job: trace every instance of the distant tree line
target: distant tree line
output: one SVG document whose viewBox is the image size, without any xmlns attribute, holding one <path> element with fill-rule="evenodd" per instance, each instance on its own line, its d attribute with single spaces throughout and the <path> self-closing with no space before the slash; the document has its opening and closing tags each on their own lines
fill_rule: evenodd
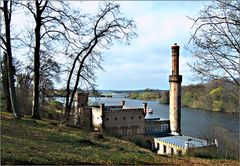
<svg viewBox="0 0 240 166">
<path fill-rule="evenodd" d="M 169 104 L 169 92 L 166 90 L 156 90 L 150 89 L 146 89 L 143 91 L 133 91 L 129 93 L 129 98 L 133 99 L 146 100 L 158 100 L 163 104 Z"/>
</svg>

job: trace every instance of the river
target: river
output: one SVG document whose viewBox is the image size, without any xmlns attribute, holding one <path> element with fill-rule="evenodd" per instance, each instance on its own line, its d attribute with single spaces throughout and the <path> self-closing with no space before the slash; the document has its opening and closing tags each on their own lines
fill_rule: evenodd
<svg viewBox="0 0 240 166">
<path fill-rule="evenodd" d="M 181 110 L 181 125 L 182 133 L 183 135 L 187 135 L 195 137 L 206 137 L 211 133 L 212 129 L 216 127 L 221 128 L 232 133 L 238 137 L 239 135 L 239 124 L 240 126 L 239 117 L 239 113 L 231 114 L 232 113 L 213 112 L 202 110 L 198 110 L 190 108 L 182 107 Z M 96 104 L 104 103 L 107 105 L 116 105 L 120 104 L 121 100 L 125 100 L 125 105 L 131 107 L 142 107 L 143 102 L 147 102 L 148 103 L 148 107 L 152 109 L 153 110 L 153 114 L 149 114 L 148 116 L 153 117 L 159 117 L 163 119 L 169 119 L 169 105 L 161 104 L 157 101 L 148 101 L 138 100 L 126 98 L 90 98 L 89 101 Z"/>
</svg>

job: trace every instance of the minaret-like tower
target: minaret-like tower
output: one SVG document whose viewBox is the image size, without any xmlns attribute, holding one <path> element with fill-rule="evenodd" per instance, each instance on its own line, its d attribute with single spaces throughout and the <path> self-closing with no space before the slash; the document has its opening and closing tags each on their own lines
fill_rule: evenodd
<svg viewBox="0 0 240 166">
<path fill-rule="evenodd" d="M 172 134 L 182 135 L 181 134 L 181 87 L 182 77 L 183 76 L 179 75 L 179 51 L 180 47 L 175 43 L 171 48 L 172 48 L 172 75 L 169 76 L 170 88 L 170 109 L 169 113 L 170 123 L 170 129 Z"/>
</svg>

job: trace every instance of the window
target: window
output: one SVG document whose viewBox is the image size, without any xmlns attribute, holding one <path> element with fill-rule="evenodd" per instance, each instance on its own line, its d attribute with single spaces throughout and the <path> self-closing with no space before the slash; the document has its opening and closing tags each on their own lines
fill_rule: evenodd
<svg viewBox="0 0 240 166">
<path fill-rule="evenodd" d="M 141 119 L 141 116 L 139 116 L 139 119 Z"/>
<path fill-rule="evenodd" d="M 133 116 L 130 118 L 133 119 Z"/>
<path fill-rule="evenodd" d="M 127 117 L 123 117 L 123 120 L 127 119 L 125 118 Z"/>
<path fill-rule="evenodd" d="M 174 149 L 172 147 L 171 149 L 171 155 L 175 154 L 174 153 Z"/>
<path fill-rule="evenodd" d="M 115 120 L 117 120 L 117 117 L 115 117 Z"/>
<path fill-rule="evenodd" d="M 110 118 L 106 118 L 106 121 L 110 120 L 108 119 Z"/>
<path fill-rule="evenodd" d="M 163 145 L 163 153 L 166 153 L 166 145 Z"/>
</svg>

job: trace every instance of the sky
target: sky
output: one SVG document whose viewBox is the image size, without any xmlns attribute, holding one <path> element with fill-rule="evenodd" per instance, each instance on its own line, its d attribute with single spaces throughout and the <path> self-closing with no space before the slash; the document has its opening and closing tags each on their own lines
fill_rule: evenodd
<svg viewBox="0 0 240 166">
<path fill-rule="evenodd" d="M 108 50 L 103 50 L 103 59 L 102 66 L 105 71 L 97 70 L 96 73 L 97 78 L 96 83 L 98 85 L 97 89 L 106 90 L 136 90 L 149 88 L 154 89 L 169 89 L 169 82 L 168 78 L 171 73 L 171 46 L 176 42 L 180 47 L 180 74 L 183 75 L 183 80 L 182 85 L 189 85 L 197 82 L 194 78 L 193 73 L 187 63 L 191 63 L 193 60 L 189 51 L 184 48 L 188 45 L 190 37 L 190 33 L 193 22 L 187 16 L 194 18 L 197 18 L 197 14 L 203 6 L 210 3 L 209 1 L 116 1 L 117 4 L 120 4 L 120 9 L 124 17 L 134 20 L 137 26 L 136 32 L 138 36 L 132 40 L 130 45 L 126 45 L 117 43 Z M 73 5 L 89 12 L 93 12 L 97 9 L 99 1 L 69 1 Z M 24 17 L 19 16 L 14 18 L 13 25 L 18 27 L 27 25 L 23 24 L 29 20 L 23 20 Z"/>
<path fill-rule="evenodd" d="M 102 64 L 104 71 L 96 71 L 98 89 L 111 90 L 109 89 L 120 90 L 133 90 L 150 88 L 153 89 L 169 89 L 169 82 L 168 78 L 171 73 L 171 46 L 176 42 L 180 47 L 180 74 L 183 75 L 183 80 L 182 85 L 187 85 L 197 83 L 194 79 L 193 73 L 187 64 L 192 62 L 192 58 L 190 52 L 183 47 L 188 45 L 190 37 L 190 32 L 193 22 L 186 16 L 196 18 L 200 9 L 209 2 L 197 1 L 124 1 L 118 2 L 115 2 L 120 4 L 120 9 L 125 17 L 135 20 L 137 27 L 136 32 L 139 36 L 132 41 L 130 46 L 122 44 L 116 44 L 108 50 L 103 52 L 104 61 Z M 94 8 L 94 2 L 87 1 L 85 5 Z"/>
</svg>

